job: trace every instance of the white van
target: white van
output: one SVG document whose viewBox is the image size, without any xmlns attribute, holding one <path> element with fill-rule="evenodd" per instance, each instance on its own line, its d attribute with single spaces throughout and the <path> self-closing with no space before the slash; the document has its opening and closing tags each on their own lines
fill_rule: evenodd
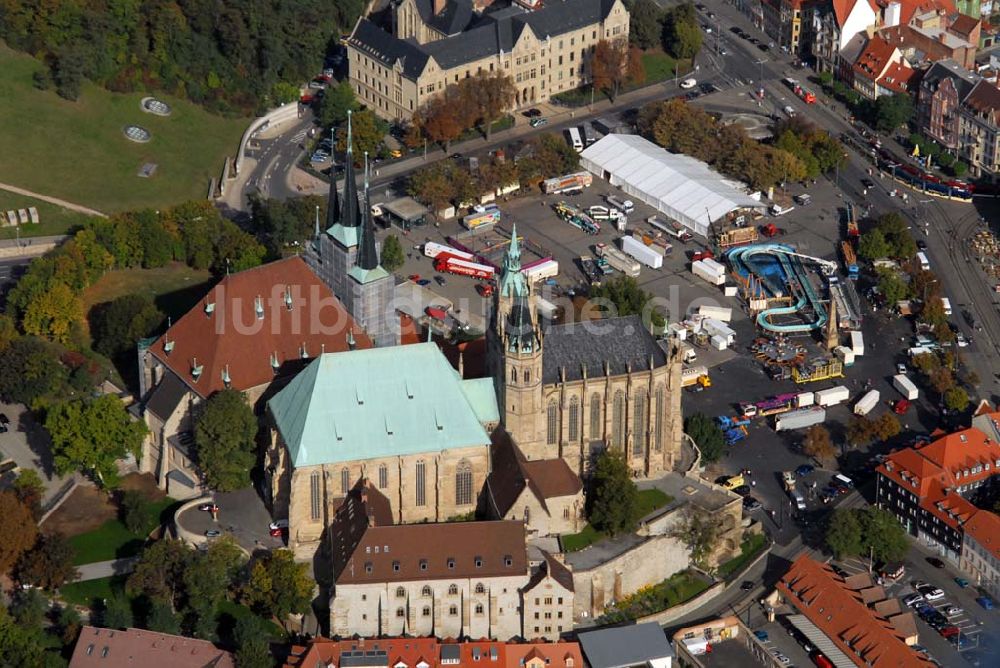
<svg viewBox="0 0 1000 668">
<path fill-rule="evenodd" d="M 806 505 L 805 500 L 802 494 L 797 490 L 792 490 L 790 494 L 794 501 L 795 505 L 798 510 L 806 510 Z"/>
<path fill-rule="evenodd" d="M 578 152 L 583 152 L 584 146 L 578 127 L 572 127 L 568 129 L 568 133 L 572 147 Z"/>
<path fill-rule="evenodd" d="M 949 298 L 945 297 L 940 297 L 943 309 L 944 314 L 948 316 L 952 316 L 952 307 Z"/>
<path fill-rule="evenodd" d="M 854 484 L 852 480 L 848 477 L 842 474 L 838 473 L 831 477 L 836 481 L 842 484 L 850 489 L 854 489 Z"/>
<path fill-rule="evenodd" d="M 629 199 L 622 200 L 614 196 L 607 196 L 606 200 L 609 205 L 621 211 L 626 214 L 628 214 L 634 211 L 634 203 Z"/>
<path fill-rule="evenodd" d="M 916 257 L 922 270 L 929 271 L 930 269 L 930 264 L 928 258 L 924 252 L 917 252 Z"/>
</svg>

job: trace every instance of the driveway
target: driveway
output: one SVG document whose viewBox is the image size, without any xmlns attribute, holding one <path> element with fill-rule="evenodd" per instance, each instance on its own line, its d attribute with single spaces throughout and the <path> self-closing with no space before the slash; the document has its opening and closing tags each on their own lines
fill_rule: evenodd
<svg viewBox="0 0 1000 668">
<path fill-rule="evenodd" d="M 0 461 L 8 458 L 13 459 L 21 469 L 36 469 L 45 486 L 42 502 L 43 506 L 55 496 L 72 479 L 73 475 L 59 476 L 53 470 L 49 438 L 43 428 L 35 422 L 29 411 L 23 405 L 0 403 L 0 412 L 8 416 L 10 422 L 8 431 L 0 435 Z"/>
<path fill-rule="evenodd" d="M 258 549 L 273 549 L 284 547 L 284 540 L 269 536 L 270 514 L 261 499 L 252 487 L 234 492 L 215 494 L 215 503 L 220 507 L 215 521 L 209 512 L 199 510 L 197 506 L 189 508 L 175 517 L 177 526 L 197 535 L 204 535 L 206 531 L 216 530 L 233 536 L 242 547 L 251 553 Z"/>
</svg>

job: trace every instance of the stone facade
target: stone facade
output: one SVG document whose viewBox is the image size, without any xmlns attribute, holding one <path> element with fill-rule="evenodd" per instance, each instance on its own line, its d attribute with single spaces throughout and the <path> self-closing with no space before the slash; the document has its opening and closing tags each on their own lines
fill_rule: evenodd
<svg viewBox="0 0 1000 668">
<path fill-rule="evenodd" d="M 565 632 L 572 630 L 574 625 L 574 596 L 572 575 L 556 558 L 546 553 L 544 561 L 535 576 L 522 592 L 523 626 L 522 635 L 526 638 L 543 638 L 549 640 L 556 640 Z"/>
<path fill-rule="evenodd" d="M 961 569 L 970 576 L 972 582 L 983 589 L 995 600 L 1000 599 L 1000 517 L 985 510 L 980 510 L 965 524 L 960 563 Z"/>
<path fill-rule="evenodd" d="M 360 20 L 347 42 L 350 81 L 360 101 L 381 117 L 392 120 L 406 120 L 447 86 L 478 72 L 502 72 L 511 76 L 517 92 L 508 105 L 515 108 L 546 101 L 554 94 L 581 86 L 590 80 L 589 60 L 599 40 L 626 40 L 629 32 L 629 14 L 621 0 L 567 0 L 532 12 L 503 9 L 493 19 L 490 14 L 469 13 L 463 23 L 457 21 L 449 27 L 440 26 L 436 16 L 426 16 L 418 9 L 418 0 L 402 0 L 394 11 L 394 35 L 365 19 Z M 482 43 L 497 45 L 483 56 Z"/>
</svg>

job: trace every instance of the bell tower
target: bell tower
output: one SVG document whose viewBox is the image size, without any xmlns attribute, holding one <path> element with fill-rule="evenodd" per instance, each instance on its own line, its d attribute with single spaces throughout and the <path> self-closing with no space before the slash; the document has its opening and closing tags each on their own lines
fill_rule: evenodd
<svg viewBox="0 0 1000 668">
<path fill-rule="evenodd" d="M 494 379 L 498 397 L 502 404 L 500 412 L 504 427 L 529 459 L 543 458 L 544 435 L 542 431 L 544 411 L 542 404 L 542 335 L 538 325 L 534 298 L 527 280 L 521 270 L 519 241 L 514 225 L 511 241 L 499 275 L 494 304 L 493 321 L 490 333 L 490 356 L 494 364 Z"/>
</svg>

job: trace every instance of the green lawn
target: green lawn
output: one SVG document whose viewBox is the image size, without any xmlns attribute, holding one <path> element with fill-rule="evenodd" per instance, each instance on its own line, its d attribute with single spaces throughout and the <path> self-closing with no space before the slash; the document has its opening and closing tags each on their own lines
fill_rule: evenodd
<svg viewBox="0 0 1000 668">
<path fill-rule="evenodd" d="M 754 559 L 766 545 L 767 539 L 763 534 L 758 533 L 752 535 L 741 543 L 741 554 L 726 562 L 720 565 L 718 569 L 718 575 L 723 578 L 728 578 L 730 575 L 739 571 L 748 563 Z"/>
<path fill-rule="evenodd" d="M 124 590 L 124 576 L 119 575 L 87 581 L 71 583 L 60 588 L 61 597 L 68 603 L 87 607 L 91 607 L 95 599 L 102 600 L 110 597 L 114 594 L 121 594 Z"/>
<path fill-rule="evenodd" d="M 211 274 L 207 271 L 193 269 L 181 263 L 173 263 L 165 267 L 153 269 L 133 269 L 110 271 L 84 292 L 84 305 L 86 313 L 93 305 L 113 300 L 127 294 L 146 294 L 152 297 L 161 311 L 176 320 L 190 309 L 205 295 L 211 284 Z"/>
<path fill-rule="evenodd" d="M 246 606 L 229 600 L 225 600 L 217 607 L 217 619 L 219 626 L 219 637 L 226 637 L 235 626 L 239 619 L 255 616 L 254 612 Z M 270 629 L 269 640 L 283 640 L 286 636 L 284 630 L 277 624 L 270 620 L 265 620 L 265 628 Z"/>
<path fill-rule="evenodd" d="M 34 89 L 31 75 L 44 67 L 35 59 L 12 50 L 0 43 L 0 157 L 0 181 L 108 212 L 135 208 L 163 206 L 206 196 L 209 180 L 220 175 L 225 156 L 234 156 L 249 119 L 213 116 L 196 105 L 159 94 L 174 110 L 168 118 L 142 112 L 138 103 L 145 95 L 139 92 L 126 94 L 112 93 L 88 83 L 84 85 L 80 99 L 71 103 L 52 92 Z M 129 124 L 141 125 L 152 133 L 152 141 L 139 145 L 124 138 L 122 128 Z M 140 178 L 135 174 L 147 161 L 159 165 L 153 178 Z"/>
<path fill-rule="evenodd" d="M 652 587 L 645 588 L 623 599 L 615 608 L 608 611 L 598 620 L 599 624 L 613 624 L 635 619 L 662 611 L 690 600 L 708 588 L 710 583 L 694 574 L 686 571 L 676 574 Z"/>
<path fill-rule="evenodd" d="M 72 211 L 50 203 L 30 197 L 20 195 L 6 191 L 0 189 L 0 212 L 5 213 L 9 210 L 27 209 L 34 206 L 38 211 L 40 220 L 38 224 L 27 224 L 16 226 L 8 226 L 0 227 L 0 239 L 15 239 L 19 233 L 21 238 L 65 234 L 74 227 L 80 226 L 91 218 L 87 215 Z"/>
<path fill-rule="evenodd" d="M 74 565 L 86 564 L 133 556 L 140 552 L 147 534 L 168 518 L 168 510 L 178 502 L 168 497 L 152 503 L 154 522 L 140 535 L 131 533 L 119 519 L 108 520 L 101 527 L 89 532 L 70 537 L 69 540 L 75 551 Z"/>
<path fill-rule="evenodd" d="M 652 51 L 644 52 L 641 59 L 646 73 L 646 79 L 643 85 L 647 85 L 660 82 L 674 77 L 675 58 L 662 51 L 657 50 Z M 690 63 L 686 60 L 680 60 L 678 70 L 678 77 L 683 76 L 690 68 Z"/>
<path fill-rule="evenodd" d="M 579 533 L 560 536 L 562 547 L 565 552 L 571 552 L 578 551 L 606 537 L 604 533 L 597 530 L 589 524 Z M 658 489 L 639 490 L 639 517 L 643 517 L 654 511 L 667 505 L 674 499 Z"/>
</svg>

